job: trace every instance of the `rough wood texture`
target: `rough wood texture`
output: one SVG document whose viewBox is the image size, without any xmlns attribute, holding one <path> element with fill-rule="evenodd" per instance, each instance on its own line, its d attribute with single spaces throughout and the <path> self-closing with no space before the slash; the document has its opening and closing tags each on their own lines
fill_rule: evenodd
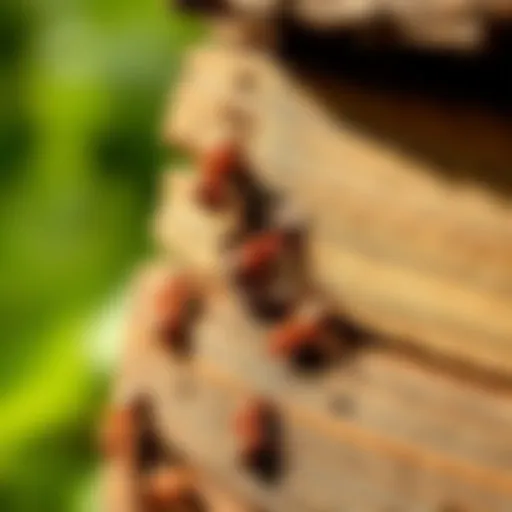
<svg viewBox="0 0 512 512">
<path fill-rule="evenodd" d="M 486 380 L 475 379 L 477 384 L 471 384 L 456 371 L 406 352 L 397 350 L 382 341 L 368 339 L 359 353 L 350 354 L 319 380 L 313 380 L 318 391 L 309 395 L 299 386 L 295 393 L 286 387 L 290 402 L 304 403 L 321 411 L 335 400 L 327 396 L 338 388 L 349 394 L 344 396 L 348 402 L 362 404 L 367 395 L 375 400 L 376 410 L 363 415 L 366 419 L 373 418 L 366 426 L 374 430 L 385 429 L 389 435 L 400 432 L 411 441 L 419 441 L 421 431 L 433 434 L 430 440 L 424 440 L 432 448 L 448 451 L 457 449 L 458 442 L 466 443 L 469 450 L 476 449 L 482 457 L 489 457 L 495 461 L 504 456 L 505 466 L 511 464 L 510 456 L 502 448 L 507 445 L 508 429 L 512 424 L 512 403 L 509 390 L 502 395 L 491 396 L 493 387 Z M 268 329 L 260 325 L 242 308 L 228 285 L 216 284 L 216 289 L 225 287 L 211 304 L 214 318 L 207 325 L 212 332 L 217 325 L 227 339 L 236 337 L 229 332 L 238 332 L 238 341 L 232 340 L 233 344 L 237 343 L 240 360 L 234 354 L 227 359 L 218 358 L 217 365 L 227 371 L 237 371 L 246 376 L 256 390 L 266 386 L 269 393 L 277 396 L 285 390 L 279 390 L 279 383 L 285 382 L 286 371 L 269 358 L 268 347 L 264 342 L 268 337 Z M 212 275 L 213 264 L 207 265 L 192 257 L 193 253 L 211 253 L 211 248 L 195 242 L 195 229 L 187 236 L 184 229 L 176 238 L 169 240 L 177 257 L 195 266 L 206 275 Z M 480 438 L 486 442 L 497 442 L 496 450 L 488 446 L 479 450 L 476 439 L 455 439 L 457 430 L 464 429 L 463 425 L 480 425 Z M 174 176 L 174 194 L 185 197 L 192 180 L 185 176 Z M 429 427 L 429 422 L 453 424 L 453 434 L 436 434 L 436 426 Z M 167 227 L 175 233 L 177 224 L 189 225 L 177 214 Z M 503 422 L 501 428 L 489 418 L 482 418 L 487 414 L 498 414 Z M 500 429 L 505 436 L 500 440 L 488 438 L 490 428 L 497 434 Z M 220 347 L 210 349 L 210 356 L 230 353 Z M 412 402 L 424 413 L 410 415 Z M 396 407 L 379 419 L 383 407 Z M 481 393 L 485 388 L 489 394 L 487 399 Z M 442 410 L 454 413 L 444 417 Z M 461 446 L 459 454 L 468 455 Z M 390 424 L 378 423 L 385 418 Z M 458 416 L 463 411 L 471 416 Z M 271 379 L 276 371 L 276 380 Z M 368 411 L 365 405 L 360 409 Z M 418 424 L 411 427 L 411 421 Z M 178 204 L 171 199 L 169 203 Z M 242 366 L 245 359 L 247 366 Z"/>
<path fill-rule="evenodd" d="M 493 345 L 491 333 L 497 326 L 509 326 L 510 318 L 505 307 L 501 306 L 497 315 L 494 309 L 501 303 L 489 304 L 486 297 L 465 294 L 459 288 L 431 282 L 419 274 L 406 273 L 399 268 L 387 267 L 374 260 L 369 260 L 356 253 L 323 242 L 321 237 L 313 238 L 309 245 L 311 255 L 310 262 L 314 278 L 320 281 L 321 289 L 327 290 L 327 295 L 339 299 L 345 311 L 349 312 L 357 322 L 378 333 L 400 338 L 400 342 L 418 346 L 427 352 L 445 356 L 510 376 L 511 361 L 509 345 Z M 179 174 L 170 178 L 172 194 L 163 203 L 163 212 L 168 204 L 172 213 L 163 229 L 167 249 L 183 255 L 186 260 L 205 271 L 225 277 L 225 254 L 219 248 L 222 237 L 211 237 L 211 217 L 188 200 L 195 181 L 191 175 Z M 476 319 L 474 306 L 471 314 L 464 314 L 464 309 L 479 304 L 483 315 Z M 471 332 L 480 324 L 487 330 L 482 334 Z M 442 310 L 444 317 L 453 316 L 448 322 L 435 313 Z M 402 290 L 396 286 L 399 282 L 408 283 Z M 403 302 L 398 302 L 401 293 Z"/>
<path fill-rule="evenodd" d="M 238 309 L 237 302 L 227 290 L 210 288 L 206 313 L 194 333 L 191 359 L 177 360 L 155 340 L 150 317 L 139 317 L 139 340 L 144 349 L 139 352 L 141 390 L 150 393 L 161 430 L 171 443 L 177 443 L 191 461 L 232 485 L 243 495 L 270 510 L 324 511 L 438 510 L 445 506 L 460 506 L 464 509 L 506 512 L 512 505 L 512 460 L 507 439 L 512 413 L 508 396 L 493 393 L 482 385 L 462 382 L 456 378 L 434 372 L 421 363 L 378 349 L 361 352 L 336 369 L 316 378 L 297 375 L 281 364 L 271 361 L 265 351 L 264 332 Z M 268 396 L 276 405 L 283 423 L 285 463 L 281 479 L 273 484 L 263 483 L 239 464 L 233 430 L 233 418 L 238 406 L 252 396 Z M 150 269 L 150 285 L 144 287 L 145 304 L 151 303 L 154 287 L 170 270 L 164 264 Z"/>
<path fill-rule="evenodd" d="M 475 107 L 455 106 L 435 100 L 375 91 L 290 75 L 268 59 L 246 52 L 209 48 L 195 53 L 176 99 L 178 107 L 170 112 L 167 135 L 199 152 L 216 138 L 230 132 L 230 118 L 224 114 L 226 108 L 246 110 L 251 126 L 246 146 L 255 172 L 265 185 L 300 205 L 310 222 L 312 273 L 319 283 L 372 328 L 465 360 L 509 372 L 512 368 L 512 203 L 508 173 L 512 160 L 510 123 Z M 240 76 L 252 75 L 252 87 L 239 89 Z M 381 139 L 384 132 L 394 139 Z"/>
</svg>

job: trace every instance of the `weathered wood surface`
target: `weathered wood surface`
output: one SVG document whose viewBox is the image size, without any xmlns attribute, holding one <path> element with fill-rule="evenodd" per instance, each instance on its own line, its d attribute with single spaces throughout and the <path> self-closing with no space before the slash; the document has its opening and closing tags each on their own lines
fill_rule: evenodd
<svg viewBox="0 0 512 512">
<path fill-rule="evenodd" d="M 254 54 L 210 48 L 194 53 L 165 128 L 168 137 L 198 152 L 218 137 L 227 137 L 232 129 L 226 107 L 245 109 L 251 121 L 246 143 L 254 171 L 265 185 L 300 205 L 310 222 L 313 276 L 330 292 L 353 309 L 371 326 L 397 336 L 426 343 L 430 347 L 493 367 L 512 368 L 512 205 L 509 170 L 512 163 L 511 124 L 483 110 L 352 87 L 302 81 L 279 68 L 270 60 Z M 240 79 L 252 73 L 253 88 L 239 88 Z"/>
<path fill-rule="evenodd" d="M 191 461 L 229 483 L 246 497 L 268 510 L 329 511 L 439 510 L 444 506 L 458 506 L 470 510 L 508 511 L 512 505 L 512 462 L 508 432 L 512 415 L 510 396 L 492 392 L 480 384 L 459 382 L 456 378 L 436 373 L 421 364 L 378 349 L 362 352 L 336 369 L 316 378 L 296 375 L 280 363 L 271 361 L 265 351 L 264 332 L 239 310 L 236 299 L 226 290 L 210 288 L 206 312 L 193 334 L 193 349 L 188 360 L 176 359 L 155 339 L 150 316 L 137 315 L 139 326 L 139 350 L 140 389 L 150 393 L 161 430 L 173 444 L 178 444 Z M 274 484 L 264 484 L 241 467 L 237 454 L 232 420 L 239 405 L 252 396 L 267 396 L 276 404 L 283 423 L 285 463 L 282 479 Z M 144 287 L 143 302 L 150 305 L 153 295 L 152 289 L 171 270 L 163 264 L 150 269 L 150 285 Z"/>
<path fill-rule="evenodd" d="M 474 385 L 457 383 L 457 372 L 438 366 L 432 361 L 418 362 L 418 357 L 398 351 L 393 347 L 382 348 L 386 343 L 368 340 L 370 344 L 353 360 L 351 355 L 317 381 L 313 381 L 316 387 L 325 391 L 309 395 L 300 385 L 288 398 L 299 403 L 305 400 L 309 407 L 318 407 L 324 412 L 335 400 L 337 388 L 349 403 L 358 403 L 355 409 L 369 412 L 362 416 L 370 421 L 366 426 L 370 429 L 385 429 L 389 435 L 400 432 L 411 441 L 418 441 L 422 436 L 431 434 L 430 447 L 448 451 L 457 449 L 458 442 L 466 445 L 469 450 L 475 449 L 483 457 L 490 457 L 496 461 L 504 457 L 504 465 L 512 464 L 512 453 L 508 454 L 509 429 L 512 425 L 512 396 L 509 392 L 491 397 L 493 387 L 487 387 L 489 383 L 477 380 Z M 279 385 L 285 383 L 287 373 L 280 362 L 271 361 L 265 341 L 268 336 L 267 328 L 260 327 L 242 307 L 233 292 L 226 293 L 230 285 L 215 284 L 219 288 L 225 288 L 218 301 L 212 301 L 211 308 L 217 311 L 208 326 L 211 331 L 216 325 L 238 347 L 240 362 L 233 356 L 223 361 L 220 354 L 230 354 L 220 347 L 210 349 L 209 355 L 213 358 L 218 354 L 217 364 L 226 371 L 236 371 L 254 379 L 253 387 L 268 386 L 267 391 L 275 395 L 280 394 Z M 200 243 L 199 222 L 195 226 L 178 214 L 167 226 L 177 236 L 168 240 L 175 251 L 175 257 L 197 268 L 206 275 L 223 277 L 214 271 L 219 268 L 218 255 L 209 247 Z M 467 426 L 472 429 L 471 424 L 480 430 L 480 439 L 487 443 L 498 442 L 494 450 L 489 446 L 478 448 L 478 441 L 460 438 L 456 441 L 456 432 Z M 177 213 L 178 196 L 185 197 L 191 182 L 190 177 L 174 176 L 174 200 L 168 201 Z M 452 424 L 452 433 L 436 433 L 436 426 L 428 427 L 431 421 Z M 361 404 L 368 397 L 374 401 L 375 410 L 370 412 Z M 489 439 L 489 429 L 504 433 L 502 438 Z M 423 413 L 409 417 L 413 403 Z M 384 403 L 393 409 L 379 416 Z M 497 414 L 501 419 L 496 422 L 490 418 Z M 204 258 L 208 253 L 211 257 L 206 265 Z M 460 447 L 458 454 L 464 454 L 464 448 Z M 489 399 L 485 398 L 485 388 L 489 394 Z M 443 416 L 450 410 L 454 415 Z M 275 371 L 275 381 L 270 377 Z M 465 411 L 461 417 L 457 411 Z"/>
<path fill-rule="evenodd" d="M 144 262 L 137 271 L 128 295 L 130 299 L 125 316 L 125 325 L 122 335 L 123 343 L 118 367 L 115 373 L 110 401 L 113 409 L 124 406 L 145 397 L 148 390 L 148 379 L 154 370 L 149 353 L 154 350 L 154 331 L 151 326 L 154 319 L 154 292 L 165 278 L 176 270 L 166 259 L 157 264 Z M 126 457 L 115 457 L 106 459 L 102 467 L 100 497 L 101 510 L 107 512 L 148 512 L 141 504 L 141 487 L 144 477 L 134 460 Z M 240 493 L 234 491 L 229 480 L 223 480 L 215 473 L 210 472 L 201 466 L 193 466 L 194 485 L 198 495 L 207 508 L 207 512 L 262 512 L 261 508 L 255 503 L 247 501 Z M 173 438 L 163 438 L 162 432 L 155 431 L 159 443 L 164 442 L 167 463 L 191 465 L 185 458 L 181 448 Z"/>
</svg>

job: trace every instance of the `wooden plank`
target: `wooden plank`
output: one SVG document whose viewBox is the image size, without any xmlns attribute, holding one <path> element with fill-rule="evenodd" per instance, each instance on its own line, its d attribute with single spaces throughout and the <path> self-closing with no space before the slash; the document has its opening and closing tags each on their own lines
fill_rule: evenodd
<svg viewBox="0 0 512 512">
<path fill-rule="evenodd" d="M 393 507 L 399 510 L 429 510 L 449 504 L 480 510 L 506 511 L 512 504 L 512 484 L 511 461 L 496 461 L 487 452 L 501 428 L 486 429 L 488 445 L 470 455 L 467 449 L 481 442 L 471 435 L 470 424 L 483 410 L 461 409 L 457 394 L 472 402 L 471 386 L 463 387 L 433 376 L 440 390 L 447 389 L 445 407 L 454 407 L 453 415 L 434 410 L 439 406 L 435 398 L 444 395 L 435 392 L 426 406 L 426 433 L 438 421 L 445 425 L 433 427 L 442 438 L 452 427 L 454 448 L 451 453 L 432 449 L 425 437 L 408 440 L 403 428 L 390 435 L 382 424 L 372 423 L 370 410 L 380 404 L 389 404 L 388 420 L 392 422 L 395 413 L 408 424 L 422 412 L 413 406 L 415 400 L 419 409 L 435 388 L 428 389 L 431 378 L 412 366 L 402 368 L 400 361 L 386 363 L 386 356 L 376 352 L 354 364 L 359 370 L 347 368 L 347 388 L 353 388 L 356 411 L 368 411 L 350 418 L 337 416 L 326 409 L 321 390 L 331 378 L 344 378 L 341 371 L 319 382 L 304 381 L 276 367 L 263 353 L 261 340 L 256 340 L 232 310 L 220 296 L 211 294 L 207 314 L 194 333 L 194 348 L 190 360 L 176 360 L 155 341 L 150 322 L 146 319 L 144 361 L 152 370 L 145 375 L 144 390 L 150 392 L 162 432 L 180 446 L 192 461 L 227 480 L 244 495 L 270 510 L 329 510 L 336 511 L 345 509 L 371 512 Z M 286 462 L 283 478 L 274 485 L 264 484 L 239 465 L 233 431 L 233 416 L 240 404 L 250 396 L 269 396 L 276 403 L 284 426 Z M 377 390 L 396 377 L 412 384 L 411 390 L 419 395 L 407 404 L 400 395 L 400 386 L 388 395 L 379 395 Z M 505 399 L 486 394 L 477 403 L 491 408 L 496 413 L 491 422 L 510 421 L 510 403 L 503 419 L 504 408 L 488 401 Z M 356 375 L 369 386 L 375 385 L 373 406 L 365 386 L 358 386 Z M 456 440 L 467 436 L 466 443 Z M 409 391 L 406 383 L 402 392 Z"/>
<path fill-rule="evenodd" d="M 179 115 L 170 116 L 169 132 L 200 152 L 206 140 L 214 139 L 228 122 L 221 114 L 201 118 L 202 111 L 212 111 L 230 97 L 232 104 L 248 109 L 254 120 L 247 146 L 255 171 L 265 185 L 280 192 L 284 198 L 298 203 L 310 221 L 313 252 L 313 273 L 334 295 L 349 305 L 360 298 L 368 304 L 354 307 L 361 313 L 378 308 L 364 320 L 392 335 L 425 341 L 436 349 L 494 366 L 511 366 L 512 311 L 512 201 L 505 181 L 499 194 L 490 188 L 455 184 L 442 166 L 431 165 L 428 151 L 445 151 L 453 161 L 467 166 L 469 157 L 505 171 L 512 161 L 511 147 L 506 143 L 509 126 L 481 113 L 441 107 L 398 97 L 329 86 L 313 94 L 315 87 L 298 86 L 295 79 L 280 70 L 270 61 L 255 55 L 211 49 L 195 55 L 195 93 L 188 97 L 178 94 Z M 317 102 L 330 95 L 359 113 L 369 126 L 373 118 L 379 129 L 399 133 L 410 132 L 410 137 L 424 152 L 414 157 L 353 126 L 350 119 L 335 118 Z M 253 70 L 256 85 L 251 98 L 236 89 L 237 76 L 249 68 Z M 387 322 L 384 317 L 395 310 L 395 319 Z M 397 324 L 400 316 L 408 326 Z M 402 106 L 403 119 L 396 117 Z"/>
</svg>

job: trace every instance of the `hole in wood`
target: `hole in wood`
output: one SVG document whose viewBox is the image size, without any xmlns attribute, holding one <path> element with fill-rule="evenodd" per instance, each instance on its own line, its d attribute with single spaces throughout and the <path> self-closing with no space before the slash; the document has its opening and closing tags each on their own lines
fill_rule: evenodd
<svg viewBox="0 0 512 512">
<path fill-rule="evenodd" d="M 252 94 L 257 90 L 258 86 L 258 76 L 253 70 L 249 69 L 243 69 L 236 75 L 235 82 L 235 86 L 238 92 L 245 94 Z"/>
<path fill-rule="evenodd" d="M 249 111 L 241 106 L 229 105 L 224 108 L 224 117 L 229 124 L 231 129 L 236 135 L 239 140 L 244 140 L 248 138 L 255 129 L 254 120 Z"/>
<path fill-rule="evenodd" d="M 339 395 L 332 398 L 329 403 L 329 411 L 336 416 L 345 418 L 354 416 L 356 409 L 356 405 L 353 399 L 347 396 L 343 395 Z"/>
<path fill-rule="evenodd" d="M 181 399 L 186 400 L 191 399 L 194 395 L 196 391 L 196 388 L 192 379 L 190 378 L 184 377 L 179 379 L 176 385 L 175 391 L 177 396 Z"/>
</svg>

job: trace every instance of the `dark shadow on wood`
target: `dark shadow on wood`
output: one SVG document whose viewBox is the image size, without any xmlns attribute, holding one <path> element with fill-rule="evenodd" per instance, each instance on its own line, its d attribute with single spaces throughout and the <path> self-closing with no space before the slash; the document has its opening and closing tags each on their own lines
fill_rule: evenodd
<svg viewBox="0 0 512 512">
<path fill-rule="evenodd" d="M 345 33 L 334 32 L 318 33 L 301 29 L 288 22 L 283 28 L 286 32 L 280 52 L 290 72 L 326 113 L 372 136 L 382 143 L 399 149 L 438 168 L 443 179 L 454 184 L 463 183 L 481 184 L 493 190 L 497 195 L 508 196 L 512 193 L 512 62 L 506 48 L 512 48 L 510 30 L 496 30 L 495 39 L 501 41 L 485 52 L 466 55 L 407 50 L 386 45 L 368 46 L 362 45 Z"/>
</svg>

